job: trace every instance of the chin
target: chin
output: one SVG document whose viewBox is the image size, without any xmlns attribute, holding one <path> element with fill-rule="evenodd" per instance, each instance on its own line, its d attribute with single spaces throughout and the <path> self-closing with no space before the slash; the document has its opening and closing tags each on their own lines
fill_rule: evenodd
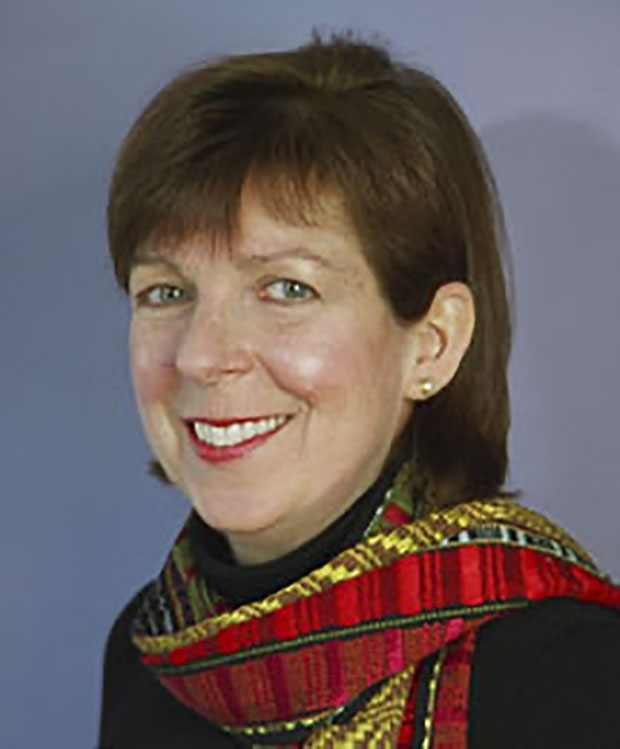
<svg viewBox="0 0 620 749">
<path fill-rule="evenodd" d="M 196 498 L 191 500 L 191 504 L 206 524 L 224 535 L 235 534 L 259 534 L 264 533 L 277 526 L 282 522 L 283 516 L 277 513 L 264 512 L 265 506 L 261 512 L 252 512 L 247 508 L 233 502 L 226 502 L 214 507 L 213 503 Z M 256 503 L 260 505 L 260 499 Z"/>
</svg>

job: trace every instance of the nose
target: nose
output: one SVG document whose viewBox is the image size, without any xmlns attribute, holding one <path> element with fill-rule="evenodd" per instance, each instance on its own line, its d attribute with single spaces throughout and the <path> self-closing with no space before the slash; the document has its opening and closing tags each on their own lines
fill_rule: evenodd
<svg viewBox="0 0 620 749">
<path fill-rule="evenodd" d="M 197 304 L 187 322 L 177 350 L 176 361 L 177 370 L 187 377 L 205 384 L 215 384 L 223 379 L 241 375 L 250 371 L 253 365 L 253 359 L 249 342 L 243 332 L 247 328 L 240 319 L 240 315 L 229 309 L 213 309 L 211 304 Z"/>
</svg>

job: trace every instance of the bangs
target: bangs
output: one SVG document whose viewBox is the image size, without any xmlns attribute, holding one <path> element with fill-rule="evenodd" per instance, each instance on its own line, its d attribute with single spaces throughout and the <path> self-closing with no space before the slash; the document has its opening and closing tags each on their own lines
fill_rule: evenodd
<svg viewBox="0 0 620 749">
<path fill-rule="evenodd" d="M 331 182 L 319 180 L 314 169 L 307 171 L 297 163 L 260 163 L 255 160 L 236 173 L 224 163 L 218 169 L 211 169 L 207 177 L 197 184 L 185 184 L 177 192 L 172 201 L 152 212 L 149 223 L 144 225 L 136 239 L 136 248 L 146 245 L 165 249 L 170 252 L 187 240 L 199 235 L 208 240 L 206 247 L 215 251 L 215 247 L 231 251 L 239 230 L 241 206 L 245 195 L 250 192 L 274 219 L 295 226 L 317 226 L 326 217 L 325 196 L 338 191 Z M 231 159 L 238 168 L 239 160 Z"/>
<path fill-rule="evenodd" d="M 156 118 L 170 116 L 158 98 L 165 97 L 165 89 L 146 111 L 130 133 L 120 155 L 111 192 L 108 223 L 117 280 L 126 289 L 136 249 L 146 246 L 166 247 L 168 253 L 185 240 L 198 235 L 209 239 L 207 247 L 231 247 L 237 229 L 243 192 L 249 188 L 273 217 L 291 224 L 316 225 L 325 215 L 324 196 L 336 193 L 353 227 L 358 228 L 360 214 L 367 222 L 375 207 L 384 206 L 386 194 L 403 168 L 395 133 L 385 133 L 385 122 L 373 122 L 372 109 L 349 111 L 346 95 L 321 101 L 289 95 L 262 97 L 255 92 L 248 99 L 231 97 L 215 114 L 195 104 L 183 115 L 187 120 L 181 141 L 171 127 L 157 127 Z M 366 127 L 351 126 L 363 116 Z M 139 180 L 126 179 L 125 174 L 139 175 Z"/>
</svg>

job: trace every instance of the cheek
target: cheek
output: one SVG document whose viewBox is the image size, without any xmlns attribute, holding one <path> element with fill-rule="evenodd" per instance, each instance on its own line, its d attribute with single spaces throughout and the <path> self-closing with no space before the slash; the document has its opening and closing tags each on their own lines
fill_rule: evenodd
<svg viewBox="0 0 620 749">
<path fill-rule="evenodd" d="M 269 358 L 271 363 L 271 374 L 281 387 L 314 406 L 318 405 L 327 392 L 333 389 L 340 377 L 335 376 L 340 364 L 337 360 L 338 349 L 329 343 L 317 341 L 310 345 L 302 339 L 298 339 L 285 346 L 274 347 Z"/>
<path fill-rule="evenodd" d="M 175 383 L 175 356 L 176 348 L 172 336 L 166 336 L 142 329 L 139 323 L 131 325 L 129 342 L 131 371 L 135 391 L 139 403 L 144 405 L 150 402 L 159 400 L 166 395 Z"/>
<path fill-rule="evenodd" d="M 347 320 L 336 323 L 329 321 L 324 325 L 305 330 L 297 330 L 294 334 L 274 337 L 267 344 L 269 348 L 268 359 L 272 376 L 282 388 L 294 394 L 313 406 L 320 406 L 326 397 L 337 397 L 344 401 L 359 396 L 360 391 L 386 385 L 386 378 L 393 379 L 396 350 L 391 332 L 375 321 L 366 321 L 361 317 L 357 320 Z"/>
</svg>

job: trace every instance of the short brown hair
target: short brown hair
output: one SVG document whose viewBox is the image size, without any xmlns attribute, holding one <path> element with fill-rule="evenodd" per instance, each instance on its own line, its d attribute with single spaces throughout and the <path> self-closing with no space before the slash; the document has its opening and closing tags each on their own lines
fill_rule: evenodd
<svg viewBox="0 0 620 749">
<path fill-rule="evenodd" d="M 454 99 L 432 75 L 394 60 L 385 49 L 344 34 L 323 40 L 316 35 L 310 43 L 292 51 L 233 56 L 192 69 L 176 78 L 153 99 L 131 129 L 121 149 L 112 182 L 108 210 L 109 243 L 117 279 L 125 290 L 136 249 L 147 240 L 172 243 L 194 234 L 231 232 L 237 220 L 242 189 L 251 178 L 269 207 L 280 215 L 312 216 L 313 199 L 324 188 L 337 191 L 361 241 L 362 248 L 397 319 L 413 322 L 425 314 L 438 287 L 453 280 L 467 283 L 475 297 L 476 325 L 471 344 L 453 381 L 431 399 L 417 404 L 409 427 L 419 489 L 433 507 L 501 494 L 506 475 L 509 410 L 507 367 L 511 342 L 511 324 L 501 257 L 506 244 L 500 204 L 480 143 Z"/>
</svg>

